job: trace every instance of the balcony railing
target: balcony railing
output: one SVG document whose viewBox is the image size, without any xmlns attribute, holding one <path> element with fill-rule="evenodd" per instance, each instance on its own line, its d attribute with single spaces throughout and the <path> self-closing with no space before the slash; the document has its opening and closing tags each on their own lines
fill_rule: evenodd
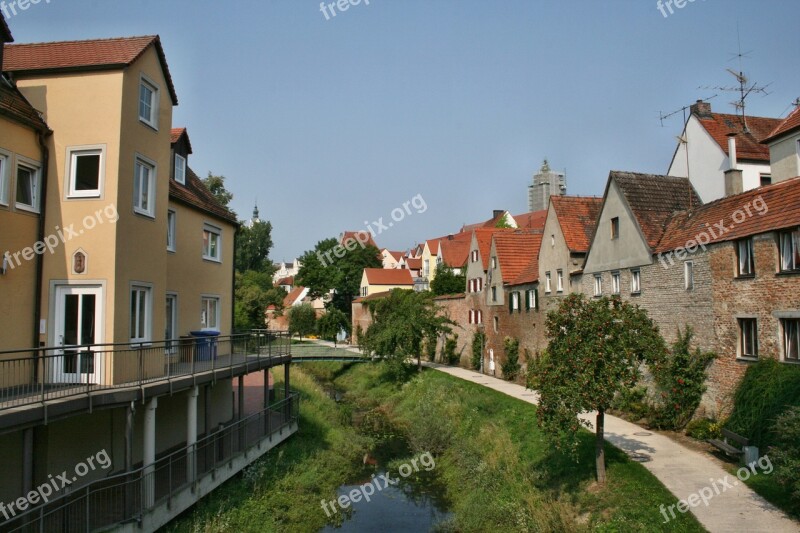
<svg viewBox="0 0 800 533">
<path fill-rule="evenodd" d="M 279 331 L 256 330 L 249 333 L 215 337 L 184 337 L 175 340 L 132 344 L 108 344 L 50 347 L 25 350 L 0 352 L 0 413 L 11 408 L 43 403 L 75 396 L 85 396 L 108 390 L 143 387 L 156 382 L 241 366 L 265 367 L 291 356 L 291 340 L 287 332 Z"/>
<path fill-rule="evenodd" d="M 288 397 L 255 414 L 227 426 L 198 440 L 195 445 L 183 448 L 159 459 L 153 464 L 95 481 L 38 507 L 29 510 L 0 525 L 2 531 L 31 533 L 68 532 L 89 532 L 107 530 L 122 524 L 134 522 L 141 523 L 146 515 L 160 507 L 165 506 L 173 517 L 181 510 L 171 506 L 179 497 L 185 501 L 187 492 L 194 493 L 193 502 L 200 497 L 199 485 L 208 482 L 221 469 L 228 470 L 232 461 L 243 456 L 266 438 L 292 429 L 287 427 L 297 423 L 299 416 L 299 394 L 291 393 Z"/>
</svg>

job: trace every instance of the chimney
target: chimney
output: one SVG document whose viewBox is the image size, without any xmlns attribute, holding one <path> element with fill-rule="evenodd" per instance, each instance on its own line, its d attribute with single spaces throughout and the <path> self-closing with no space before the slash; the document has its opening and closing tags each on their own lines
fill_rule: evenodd
<svg viewBox="0 0 800 533">
<path fill-rule="evenodd" d="M 701 118 L 707 118 L 711 116 L 711 104 L 702 100 L 697 100 L 696 103 L 691 105 L 690 108 L 691 113 Z"/>
<path fill-rule="evenodd" d="M 728 170 L 735 170 L 737 167 L 738 161 L 737 161 L 736 142 L 736 133 L 727 133 L 728 149 Z"/>
<path fill-rule="evenodd" d="M 453 234 L 449 234 L 448 236 L 448 240 L 452 241 L 454 237 Z"/>
<path fill-rule="evenodd" d="M 505 212 L 505 210 L 493 210 L 493 217 L 491 218 L 495 218 L 500 216 L 504 214 Z"/>
</svg>

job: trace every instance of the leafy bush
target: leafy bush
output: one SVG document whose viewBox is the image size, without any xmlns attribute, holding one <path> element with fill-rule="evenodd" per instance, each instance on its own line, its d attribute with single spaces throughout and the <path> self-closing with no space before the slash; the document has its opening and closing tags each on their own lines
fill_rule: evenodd
<svg viewBox="0 0 800 533">
<path fill-rule="evenodd" d="M 691 419 L 699 404 L 706 387 L 706 369 L 716 356 L 711 352 L 704 352 L 698 348 L 691 350 L 691 342 L 694 334 L 691 327 L 687 326 L 684 332 L 678 330 L 677 339 L 668 355 L 660 361 L 655 361 L 651 368 L 660 392 L 659 402 L 654 408 L 650 422 L 657 427 L 667 429 L 678 429 L 684 427 Z"/>
<path fill-rule="evenodd" d="M 515 381 L 518 376 L 521 369 L 519 361 L 519 340 L 514 338 L 506 337 L 504 340 L 504 349 L 506 360 L 501 366 L 504 379 L 511 381 Z"/>
<path fill-rule="evenodd" d="M 787 489 L 792 499 L 800 506 L 800 407 L 793 407 L 779 417 L 776 422 L 775 427 L 776 445 L 770 448 L 770 455 L 775 465 L 775 475 L 779 483 Z"/>
<path fill-rule="evenodd" d="M 696 419 L 688 423 L 686 427 L 686 435 L 698 440 L 704 441 L 709 439 L 720 438 L 722 425 L 720 422 L 708 419 Z"/>
<path fill-rule="evenodd" d="M 734 407 L 725 427 L 737 433 L 747 436 L 755 445 L 764 449 L 777 443 L 779 436 L 775 424 L 777 418 L 792 407 L 800 407 L 800 367 L 781 363 L 772 359 L 764 359 L 749 368 L 734 394 Z"/>
<path fill-rule="evenodd" d="M 453 336 L 446 339 L 444 345 L 442 349 L 442 361 L 449 365 L 457 365 L 460 359 L 460 354 L 456 353 L 458 334 L 453 334 Z"/>
<path fill-rule="evenodd" d="M 435 361 L 437 340 L 437 336 L 427 336 L 425 343 L 425 355 L 428 360 L 432 362 Z"/>
<path fill-rule="evenodd" d="M 651 410 L 646 400 L 647 396 L 647 390 L 643 387 L 634 387 L 630 388 L 622 389 L 615 398 L 612 404 L 613 409 L 621 411 L 630 415 L 635 419 L 639 419 L 648 417 Z"/>
<path fill-rule="evenodd" d="M 316 325 L 316 312 L 311 304 L 304 303 L 298 306 L 291 307 L 287 313 L 289 331 L 293 335 L 299 335 L 301 338 L 314 332 Z"/>
<path fill-rule="evenodd" d="M 485 334 L 479 331 L 474 333 L 472 341 L 471 350 L 471 363 L 474 370 L 479 370 L 481 366 L 482 358 L 483 347 L 485 343 Z"/>
</svg>

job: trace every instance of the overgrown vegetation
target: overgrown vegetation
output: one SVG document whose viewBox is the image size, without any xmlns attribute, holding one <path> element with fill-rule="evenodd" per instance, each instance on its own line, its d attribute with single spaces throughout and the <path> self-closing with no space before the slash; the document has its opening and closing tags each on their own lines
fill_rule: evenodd
<svg viewBox="0 0 800 533">
<path fill-rule="evenodd" d="M 689 422 L 686 426 L 685 430 L 687 435 L 698 440 L 705 441 L 709 439 L 719 439 L 721 436 L 722 423 L 708 419 L 697 419 Z"/>
<path fill-rule="evenodd" d="M 506 359 L 501 365 L 503 378 L 510 381 L 515 381 L 519 375 L 521 368 L 519 361 L 519 340 L 511 337 L 506 337 L 504 340 L 504 351 Z"/>
<path fill-rule="evenodd" d="M 456 273 L 455 269 L 448 267 L 444 265 L 436 266 L 436 274 L 430 285 L 430 289 L 434 295 L 448 295 L 464 293 L 466 289 L 466 272 Z"/>
<path fill-rule="evenodd" d="M 331 307 L 327 312 L 318 319 L 316 325 L 317 331 L 323 340 L 332 341 L 336 345 L 340 333 L 344 332 L 345 336 L 349 335 L 351 326 L 348 317 L 343 312 L 336 308 Z"/>
<path fill-rule="evenodd" d="M 481 366 L 483 354 L 483 347 L 484 347 L 486 338 L 484 332 L 476 331 L 473 335 L 471 346 L 471 364 L 473 369 L 479 370 Z"/>
<path fill-rule="evenodd" d="M 310 303 L 302 303 L 301 305 L 291 307 L 287 313 L 289 331 L 291 335 L 298 335 L 301 339 L 316 331 L 316 312 Z"/>
<path fill-rule="evenodd" d="M 769 452 L 775 467 L 775 475 L 780 485 L 784 487 L 791 499 L 800 507 L 800 407 L 794 407 L 778 417 L 775 425 L 776 445 L 770 448 Z"/>
<path fill-rule="evenodd" d="M 446 337 L 442 350 L 442 360 L 445 364 L 452 365 L 457 365 L 460 359 L 460 354 L 456 352 L 457 347 L 458 333 L 454 333 L 450 336 Z"/>
</svg>

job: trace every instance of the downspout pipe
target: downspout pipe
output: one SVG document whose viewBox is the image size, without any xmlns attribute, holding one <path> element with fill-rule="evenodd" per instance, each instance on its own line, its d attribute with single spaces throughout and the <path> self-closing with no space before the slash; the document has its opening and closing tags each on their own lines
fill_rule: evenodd
<svg viewBox="0 0 800 533">
<path fill-rule="evenodd" d="M 41 185 L 39 199 L 39 217 L 37 233 L 37 242 L 44 241 L 45 224 L 49 162 L 49 150 L 46 139 L 52 135 L 52 131 L 44 130 L 38 132 L 37 138 L 42 154 Z M 43 290 L 43 268 L 44 254 L 37 254 L 36 265 L 35 298 L 34 312 L 33 347 L 40 347 L 40 323 L 42 316 L 41 310 Z M 34 353 L 34 382 L 38 384 L 40 377 L 39 360 L 40 354 L 37 349 Z"/>
</svg>

